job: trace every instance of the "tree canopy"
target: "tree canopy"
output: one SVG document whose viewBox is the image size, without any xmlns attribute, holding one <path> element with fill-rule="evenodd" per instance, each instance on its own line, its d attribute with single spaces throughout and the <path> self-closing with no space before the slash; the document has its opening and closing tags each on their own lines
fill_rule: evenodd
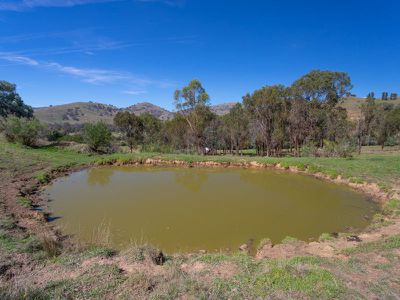
<svg viewBox="0 0 400 300">
<path fill-rule="evenodd" d="M 22 117 L 29 118 L 33 117 L 33 109 L 29 106 L 25 104 L 19 95 L 16 91 L 16 85 L 5 81 L 0 81 L 0 116 L 5 117 L 9 115 L 13 115 L 17 117 Z"/>
</svg>

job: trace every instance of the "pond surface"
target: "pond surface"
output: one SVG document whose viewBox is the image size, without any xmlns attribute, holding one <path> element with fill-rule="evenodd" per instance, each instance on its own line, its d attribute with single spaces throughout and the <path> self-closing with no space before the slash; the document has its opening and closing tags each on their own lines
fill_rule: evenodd
<svg viewBox="0 0 400 300">
<path fill-rule="evenodd" d="M 362 194 L 346 187 L 326 182 L 307 176 L 272 170 L 264 170 L 224 168 L 217 169 L 141 167 L 104 167 L 80 171 L 59 179 L 46 190 L 50 200 L 50 208 L 55 217 L 61 217 L 55 221 L 63 227 L 65 231 L 88 241 L 92 239 L 98 227 L 106 225 L 110 230 L 114 246 L 121 248 L 132 242 L 148 242 L 168 252 L 206 250 L 236 250 L 242 244 L 253 241 L 255 246 L 263 238 L 267 237 L 278 243 L 288 235 L 303 240 L 317 239 L 322 232 L 343 232 L 351 229 L 361 229 L 368 225 L 368 221 L 379 208 Z"/>
</svg>

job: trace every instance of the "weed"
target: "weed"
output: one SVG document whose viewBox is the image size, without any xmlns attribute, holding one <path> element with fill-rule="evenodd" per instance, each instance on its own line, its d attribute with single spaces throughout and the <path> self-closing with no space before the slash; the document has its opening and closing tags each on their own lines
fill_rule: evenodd
<svg viewBox="0 0 400 300">
<path fill-rule="evenodd" d="M 36 180 L 41 184 L 45 184 L 49 182 L 50 181 L 50 177 L 48 173 L 46 172 L 41 172 L 36 175 Z"/>
<path fill-rule="evenodd" d="M 268 245 L 272 245 L 272 243 L 271 239 L 267 238 L 262 238 L 264 239 L 261 239 L 257 247 L 257 250 L 261 250 L 265 247 L 264 246 Z"/>
<path fill-rule="evenodd" d="M 205 254 L 195 258 L 194 261 L 204 262 L 205 263 L 215 265 L 219 264 L 228 260 L 230 258 L 226 255 L 222 254 Z"/>
<path fill-rule="evenodd" d="M 307 169 L 307 165 L 305 163 L 299 162 L 295 164 L 296 168 L 300 171 L 305 171 Z"/>
<path fill-rule="evenodd" d="M 321 242 L 327 241 L 331 241 L 335 239 L 334 238 L 330 233 L 323 233 L 319 236 L 318 240 Z"/>
<path fill-rule="evenodd" d="M 126 257 L 127 260 L 132 263 L 137 262 L 142 262 L 146 260 L 150 261 L 155 264 L 159 265 L 163 264 L 166 260 L 166 259 L 163 253 L 159 250 L 151 246 L 146 244 L 142 245 L 133 244 L 127 248 L 123 253 L 124 257 Z"/>
<path fill-rule="evenodd" d="M 400 210 L 400 199 L 397 199 L 393 198 L 386 202 L 383 208 L 383 213 L 387 215 L 389 215 L 393 213 L 395 213 Z"/>
<path fill-rule="evenodd" d="M 0 220 L 0 229 L 9 230 L 15 229 L 16 225 L 13 219 L 9 217 L 5 217 L 4 219 Z"/>
<path fill-rule="evenodd" d="M 291 244 L 299 242 L 300 241 L 296 238 L 290 236 L 286 236 L 281 242 L 283 244 Z"/>
<path fill-rule="evenodd" d="M 332 179 L 336 179 L 339 175 L 339 173 L 335 170 L 326 170 L 328 171 L 323 172 L 327 175 Z"/>
<path fill-rule="evenodd" d="M 42 234 L 39 236 L 39 240 L 43 251 L 46 253 L 47 257 L 51 258 L 57 256 L 59 253 L 59 245 L 57 241 L 54 238 L 47 234 Z"/>
<path fill-rule="evenodd" d="M 27 208 L 31 208 L 32 206 L 32 201 L 29 199 L 25 197 L 17 197 L 16 202 L 20 205 Z"/>
<path fill-rule="evenodd" d="M 364 182 L 364 180 L 360 178 L 356 177 L 352 177 L 348 180 L 352 183 L 359 184 L 363 184 Z"/>
<path fill-rule="evenodd" d="M 313 165 L 309 165 L 307 169 L 307 171 L 311 174 L 319 173 L 321 171 L 320 167 Z"/>
<path fill-rule="evenodd" d="M 104 223 L 101 223 L 94 231 L 92 237 L 92 244 L 106 247 L 112 245 L 112 240 L 110 226 Z"/>
<path fill-rule="evenodd" d="M 107 247 L 97 246 L 92 246 L 88 248 L 88 249 L 84 254 L 84 255 L 86 258 L 97 257 L 111 257 L 115 255 L 116 253 L 117 252 L 113 249 Z"/>
</svg>

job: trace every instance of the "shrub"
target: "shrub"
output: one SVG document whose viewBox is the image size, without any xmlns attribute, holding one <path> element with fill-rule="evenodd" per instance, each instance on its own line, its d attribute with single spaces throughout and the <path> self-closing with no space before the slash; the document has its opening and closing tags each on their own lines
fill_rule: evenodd
<svg viewBox="0 0 400 300">
<path fill-rule="evenodd" d="M 36 178 L 39 183 L 44 184 L 49 182 L 50 180 L 50 175 L 48 173 L 44 172 L 39 172 L 41 173 L 37 174 L 35 178 Z"/>
<path fill-rule="evenodd" d="M 301 152 L 302 156 L 317 156 L 318 152 L 318 148 L 315 144 L 315 143 L 310 142 L 305 144 L 304 144 L 301 149 Z"/>
<path fill-rule="evenodd" d="M 27 208 L 31 208 L 32 207 L 32 203 L 30 199 L 23 197 L 18 197 L 16 201 L 16 202 L 22 206 Z"/>
<path fill-rule="evenodd" d="M 69 142 L 84 143 L 85 141 L 85 137 L 83 135 L 79 134 L 68 134 L 63 136 L 58 140 L 61 141 Z"/>
<path fill-rule="evenodd" d="M 104 122 L 99 122 L 95 124 L 87 124 L 85 127 L 85 140 L 88 145 L 92 151 L 97 152 L 108 152 L 111 144 L 112 135 L 110 130 Z"/>
<path fill-rule="evenodd" d="M 319 239 L 317 239 L 321 242 L 328 241 L 332 241 L 334 238 L 331 234 L 327 233 L 322 233 L 319 237 Z"/>
<path fill-rule="evenodd" d="M 30 147 L 35 145 L 39 137 L 39 135 L 43 127 L 37 119 L 31 119 L 19 118 L 12 116 L 13 117 L 8 117 L 5 121 L 3 130 L 6 137 L 8 141 L 13 142 L 17 142 Z"/>
<path fill-rule="evenodd" d="M 263 238 L 262 241 L 261 239 L 257 247 L 257 250 L 262 250 L 264 246 L 268 245 L 272 245 L 272 243 L 271 239 L 267 238 Z"/>
<path fill-rule="evenodd" d="M 383 213 L 387 215 L 398 212 L 400 209 L 400 200 L 398 199 L 392 198 L 394 199 L 391 199 L 387 202 L 386 202 L 384 206 Z"/>
<path fill-rule="evenodd" d="M 283 244 L 291 244 L 299 242 L 299 240 L 297 238 L 289 236 L 287 236 L 280 242 Z"/>
<path fill-rule="evenodd" d="M 64 135 L 64 133 L 58 130 L 53 130 L 47 133 L 47 140 L 51 142 L 54 142 L 60 140 Z"/>
</svg>

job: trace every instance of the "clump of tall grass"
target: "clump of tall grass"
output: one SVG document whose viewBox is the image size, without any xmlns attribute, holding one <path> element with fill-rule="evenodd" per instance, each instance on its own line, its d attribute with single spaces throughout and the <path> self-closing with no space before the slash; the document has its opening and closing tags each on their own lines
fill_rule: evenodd
<svg viewBox="0 0 400 300">
<path fill-rule="evenodd" d="M 98 226 L 93 232 L 91 243 L 94 245 L 103 246 L 107 247 L 112 245 L 112 237 L 110 227 L 110 225 L 103 222 L 98 225 Z"/>
<path fill-rule="evenodd" d="M 39 235 L 39 239 L 41 246 L 42 250 L 46 253 L 47 257 L 51 258 L 56 256 L 59 254 L 60 246 L 58 242 L 55 238 L 50 235 L 46 233 L 41 233 L 43 234 Z"/>
<path fill-rule="evenodd" d="M 17 197 L 16 202 L 20 205 L 27 208 L 31 208 L 32 207 L 32 203 L 31 200 L 25 197 Z"/>
<path fill-rule="evenodd" d="M 157 265 L 162 265 L 166 261 L 166 257 L 164 255 L 162 251 L 146 243 L 140 244 L 134 242 L 129 246 L 122 252 L 123 256 L 127 259 L 127 261 L 132 263 L 139 262 L 149 261 Z"/>
</svg>

